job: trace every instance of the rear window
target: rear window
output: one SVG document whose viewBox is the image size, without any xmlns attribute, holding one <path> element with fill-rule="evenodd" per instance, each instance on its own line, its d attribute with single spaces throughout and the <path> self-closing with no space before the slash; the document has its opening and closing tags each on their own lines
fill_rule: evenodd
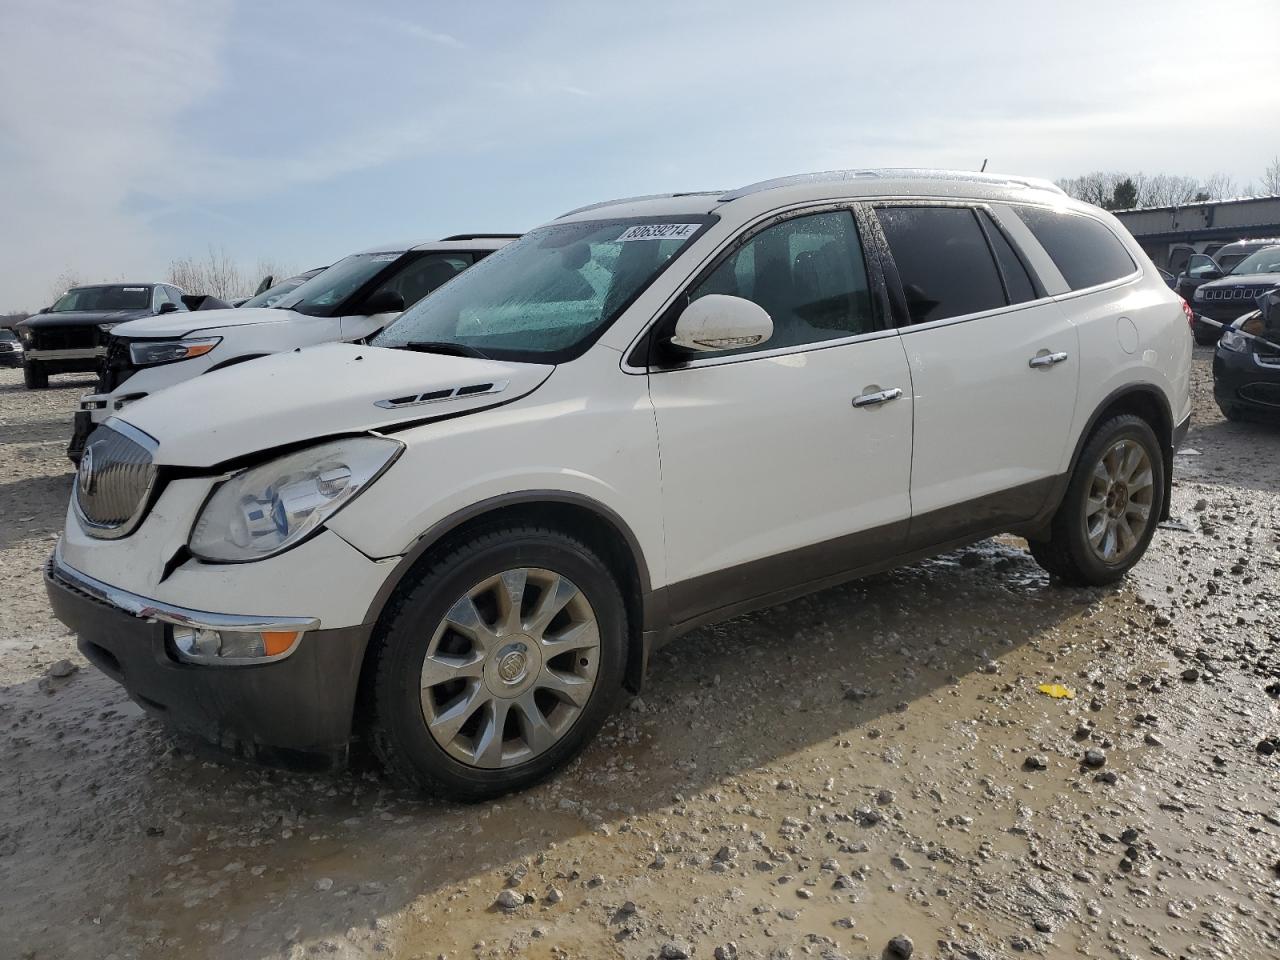
<svg viewBox="0 0 1280 960">
<path fill-rule="evenodd" d="M 1102 223 L 1085 216 L 1032 207 L 1019 207 L 1019 215 L 1059 269 L 1071 290 L 1078 290 L 1114 281 L 1135 272 L 1136 265 L 1121 241 Z"/>
<path fill-rule="evenodd" d="M 906 206 L 880 208 L 876 211 L 897 268 L 912 323 L 918 324 L 1000 308 L 1007 304 L 1001 278 L 986 239 L 972 209 L 956 207 Z"/>
</svg>

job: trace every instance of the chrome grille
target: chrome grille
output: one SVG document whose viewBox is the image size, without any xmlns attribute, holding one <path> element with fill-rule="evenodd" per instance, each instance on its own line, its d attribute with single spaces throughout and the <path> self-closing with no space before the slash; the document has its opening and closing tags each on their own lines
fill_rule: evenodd
<svg viewBox="0 0 1280 960">
<path fill-rule="evenodd" d="M 155 482 L 156 470 L 153 460 L 155 441 L 144 433 L 114 420 L 111 425 L 102 425 L 89 437 L 76 478 L 73 500 L 87 533 L 103 539 L 123 537 L 133 530 L 144 514 Z"/>
</svg>

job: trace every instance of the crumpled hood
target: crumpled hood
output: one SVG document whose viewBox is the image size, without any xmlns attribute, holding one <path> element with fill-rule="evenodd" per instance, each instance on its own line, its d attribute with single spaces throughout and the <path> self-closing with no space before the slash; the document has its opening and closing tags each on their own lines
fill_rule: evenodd
<svg viewBox="0 0 1280 960">
<path fill-rule="evenodd" d="M 555 370 L 553 365 L 513 363 L 338 343 L 330 343 L 287 353 L 277 354 L 202 375 L 127 406 L 117 417 L 157 439 L 156 463 L 175 466 L 208 467 L 239 457 L 301 441 L 370 430 L 469 411 L 516 399 L 536 389 Z M 491 391 L 414 403 L 411 398 L 464 388 L 475 389 L 492 383 Z M 388 407 L 376 405 L 386 401 L 401 401 Z"/>
<path fill-rule="evenodd" d="M 155 316 L 120 324 L 111 331 L 115 336 L 133 338 L 179 338 L 197 331 L 207 331 L 214 332 L 218 329 L 256 324 L 286 322 L 308 319 L 293 311 L 271 308 L 252 308 L 248 309 L 230 309 L 178 312 Z"/>
<path fill-rule="evenodd" d="M 72 327 L 95 326 L 99 324 L 121 324 L 134 321 L 137 317 L 149 317 L 150 313 L 148 309 L 135 310 L 83 311 L 37 314 L 22 320 L 21 324 L 33 329 L 64 327 Z"/>
</svg>

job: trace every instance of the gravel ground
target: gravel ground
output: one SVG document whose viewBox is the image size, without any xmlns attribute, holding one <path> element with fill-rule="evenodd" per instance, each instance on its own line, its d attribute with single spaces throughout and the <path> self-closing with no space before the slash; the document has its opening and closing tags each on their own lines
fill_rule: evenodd
<svg viewBox="0 0 1280 960">
<path fill-rule="evenodd" d="M 47 610 L 39 570 L 60 528 L 72 474 L 62 453 L 80 383 L 59 378 L 48 392 L 26 393 L 16 372 L 0 370 L 0 957 L 423 958 L 792 958 L 1080 956 L 1265 958 L 1280 955 L 1280 631 L 1280 428 L 1225 423 L 1210 400 L 1207 351 L 1197 351 L 1195 425 L 1176 466 L 1173 524 L 1159 533 L 1148 557 L 1119 588 L 1077 591 L 1051 586 L 1015 538 L 1005 538 L 697 632 L 657 656 L 645 695 L 617 714 L 587 753 L 551 783 L 495 804 L 461 806 L 420 800 L 390 788 L 373 770 L 320 777 L 219 761 L 170 736 L 81 658 Z M 1075 699 L 1053 699 L 1037 689 L 1047 682 L 1072 687 Z"/>
</svg>

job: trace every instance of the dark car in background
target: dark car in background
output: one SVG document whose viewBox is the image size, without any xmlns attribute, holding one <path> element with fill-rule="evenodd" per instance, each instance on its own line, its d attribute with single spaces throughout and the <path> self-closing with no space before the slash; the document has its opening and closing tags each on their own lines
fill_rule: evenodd
<svg viewBox="0 0 1280 960">
<path fill-rule="evenodd" d="M 18 336 L 13 330 L 6 328 L 0 328 L 0 367 L 17 367 L 22 365 L 24 352 L 24 348 Z"/>
<path fill-rule="evenodd" d="M 1213 367 L 1215 400 L 1227 419 L 1265 418 L 1280 423 L 1280 289 L 1274 289 L 1257 298 L 1259 309 L 1238 318 L 1224 331 L 1216 347 Z"/>
<path fill-rule="evenodd" d="M 74 287 L 67 291 L 51 306 L 16 325 L 24 347 L 24 379 L 28 390 L 47 387 L 50 374 L 96 371 L 104 352 L 105 332 L 118 323 L 164 313 L 187 310 L 182 291 L 174 285 L 159 283 L 105 284 Z"/>
<path fill-rule="evenodd" d="M 1280 238 L 1238 241 L 1221 247 L 1214 256 L 1195 254 L 1189 259 L 1186 269 L 1179 275 L 1175 289 L 1192 307 L 1195 313 L 1221 323 L 1227 323 L 1253 308 L 1252 298 L 1267 287 L 1264 283 L 1251 281 L 1238 285 L 1235 280 L 1257 265 L 1256 255 L 1266 250 L 1280 247 Z M 1193 326 L 1196 342 L 1203 346 L 1213 344 L 1221 331 L 1221 326 L 1197 323 Z M 1227 281 L 1213 289 L 1230 288 L 1237 291 L 1229 295 L 1215 293 L 1205 298 L 1199 297 L 1199 290 L 1207 284 L 1218 284 L 1219 281 Z M 1237 311 L 1233 299 L 1243 301 L 1243 305 Z M 1254 291 L 1246 295 L 1245 290 Z"/>
</svg>

